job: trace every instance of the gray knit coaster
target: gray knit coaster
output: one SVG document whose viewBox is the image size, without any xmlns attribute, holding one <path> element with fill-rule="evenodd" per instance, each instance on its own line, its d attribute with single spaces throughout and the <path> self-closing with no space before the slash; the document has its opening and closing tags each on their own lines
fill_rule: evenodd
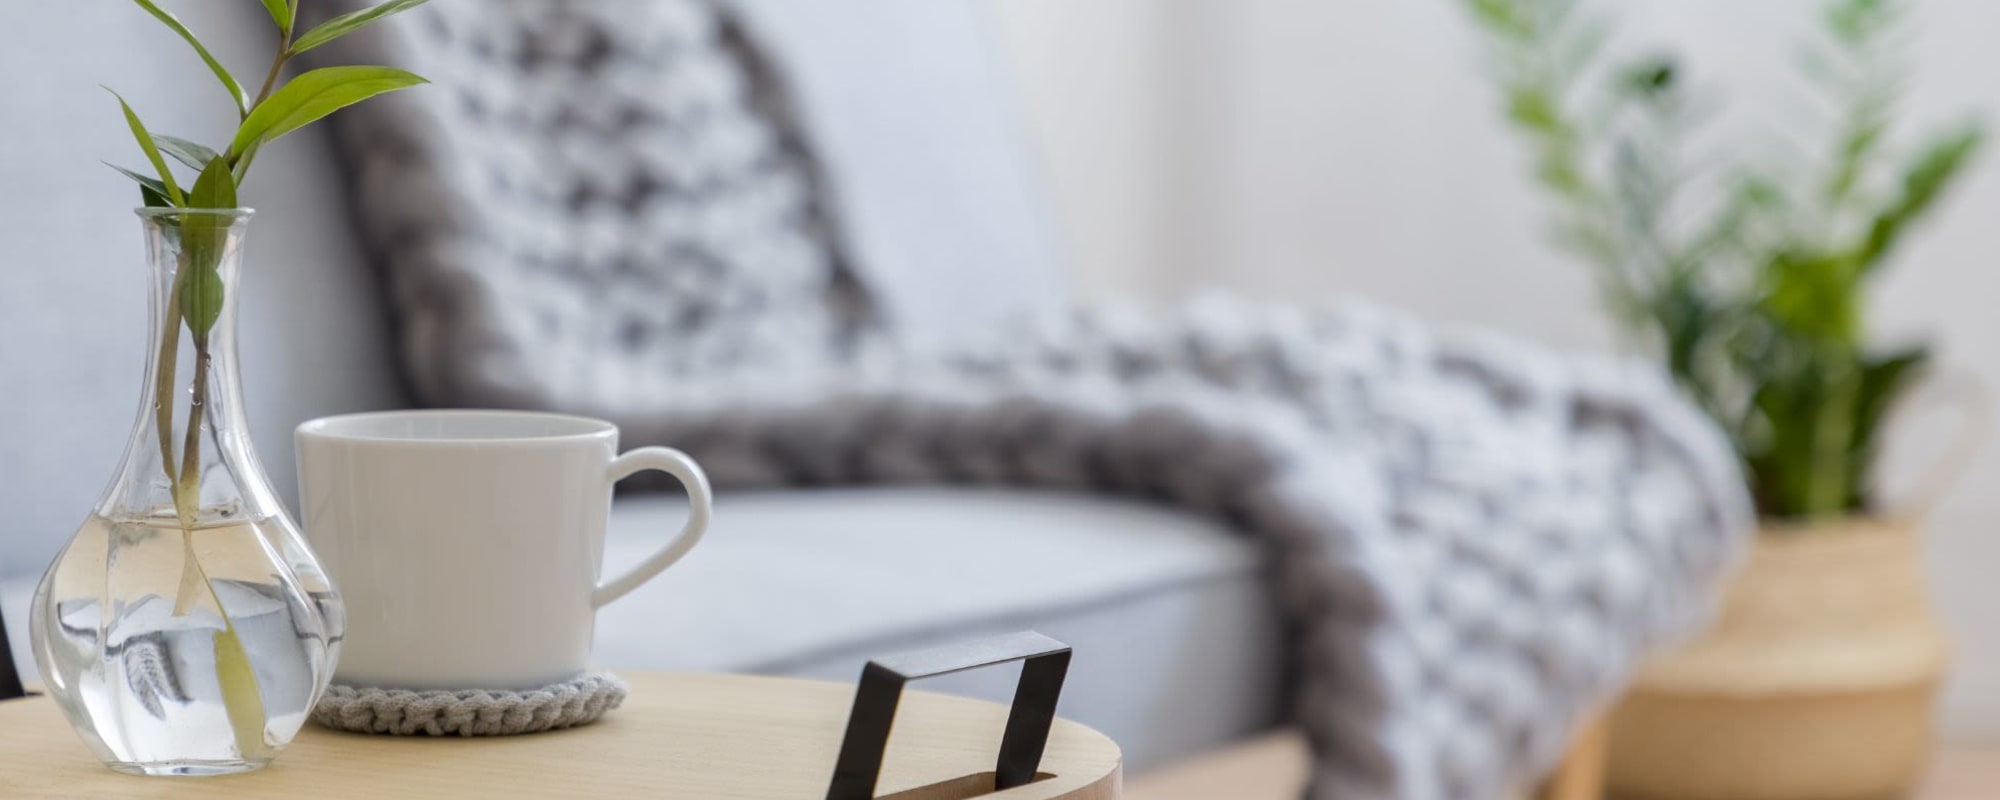
<svg viewBox="0 0 2000 800">
<path fill-rule="evenodd" d="M 411 690 L 330 686 L 313 710 L 312 719 L 323 726 L 351 732 L 411 736 L 497 736 L 540 732 L 588 724 L 622 703 L 629 691 L 628 683 L 610 672 L 598 671 L 532 690 Z"/>
</svg>

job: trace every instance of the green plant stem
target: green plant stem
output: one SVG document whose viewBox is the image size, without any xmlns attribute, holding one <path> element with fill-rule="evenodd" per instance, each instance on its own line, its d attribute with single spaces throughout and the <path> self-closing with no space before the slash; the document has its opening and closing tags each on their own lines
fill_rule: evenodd
<svg viewBox="0 0 2000 800">
<path fill-rule="evenodd" d="M 1847 489 L 1849 447 L 1853 434 L 1851 379 L 1843 369 L 1837 374 L 1824 376 L 1823 401 L 1818 409 L 1813 432 L 1811 462 L 1800 466 L 1808 475 L 1807 495 L 1800 510 L 1802 516 L 1809 519 L 1834 517 L 1846 510 L 1845 494 Z"/>
<path fill-rule="evenodd" d="M 211 361 L 206 339 L 200 337 L 196 342 L 196 357 L 195 372 L 191 387 L 192 393 L 184 437 L 181 466 L 176 487 L 177 507 L 181 507 L 180 495 L 187 494 L 185 506 L 198 509 L 201 471 L 200 454 L 200 435 L 209 393 L 208 386 Z M 194 520 L 186 519 L 183 523 L 191 527 Z"/>
<path fill-rule="evenodd" d="M 240 757 L 247 759 L 265 758 L 268 748 L 263 738 L 264 724 L 267 717 L 259 685 L 240 636 L 193 547 L 193 530 L 183 529 L 185 553 L 181 595 L 190 599 L 197 592 L 206 592 L 226 627 L 214 635 L 212 647 L 224 707 Z M 175 614 L 188 613 L 178 609 Z"/>
<path fill-rule="evenodd" d="M 254 109 L 258 105 L 265 101 L 273 90 L 283 67 L 289 59 L 289 54 L 282 49 L 279 55 L 274 59 L 266 78 L 250 107 Z M 243 117 L 248 117 L 247 112 Z"/>
<path fill-rule="evenodd" d="M 247 177 L 247 172 L 254 160 L 261 146 L 261 142 L 253 143 L 242 153 L 238 155 L 238 159 L 230 168 L 235 181 L 240 185 Z"/>
<path fill-rule="evenodd" d="M 292 55 L 291 50 L 292 32 L 286 31 L 281 33 L 278 49 L 259 91 L 242 115 L 247 120 L 249 112 L 264 103 L 275 89 L 277 81 Z M 230 152 L 225 155 L 235 181 L 240 185 L 247 177 L 247 172 L 257 153 L 260 143 L 254 143 L 242 152 Z"/>
<path fill-rule="evenodd" d="M 210 397 L 211 357 L 208 336 L 194 337 L 196 358 L 180 468 L 176 475 L 170 458 L 165 467 L 173 482 L 172 493 L 183 536 L 184 555 L 182 576 L 173 612 L 177 617 L 192 613 L 198 597 L 204 594 L 211 600 L 226 629 L 214 635 L 214 655 L 223 703 L 240 756 L 249 760 L 266 756 L 263 734 L 267 716 L 256 675 L 230 615 L 200 561 L 194 542 L 198 521 L 201 480 L 201 433 Z M 178 349 L 178 323 L 163 335 L 164 347 Z M 163 364 L 167 401 L 171 402 L 172 365 Z M 183 260 L 176 284 L 195 266 Z M 161 429 L 163 442 L 170 441 L 171 426 Z M 171 405 L 165 418 L 171 422 Z"/>
<path fill-rule="evenodd" d="M 242 113 L 242 117 L 247 119 L 249 112 L 264 102 L 274 90 L 283 68 L 291 57 L 292 31 L 281 31 L 278 47 L 266 76 L 258 92 Z"/>
<path fill-rule="evenodd" d="M 198 586 L 213 591 L 201 569 L 193 545 L 194 534 L 198 520 L 201 481 L 200 448 L 201 424 L 208 398 L 208 384 L 210 360 L 206 340 L 196 339 L 196 363 L 189 411 L 182 451 L 182 464 L 173 486 L 174 502 L 182 529 L 185 550 L 183 576 L 175 607 L 175 615 L 184 615 L 191 612 Z M 217 607 L 227 623 L 228 617 L 217 597 Z"/>
<path fill-rule="evenodd" d="M 175 471 L 172 432 L 174 386 L 181 324 L 180 295 L 188 272 L 186 255 L 183 251 L 166 303 L 156 366 L 154 394 L 155 420 L 162 458 L 162 468 L 170 484 L 178 486 L 178 477 Z M 180 507 L 179 494 L 177 490 L 174 494 L 177 514 L 186 523 L 188 512 Z"/>
<path fill-rule="evenodd" d="M 198 593 L 208 586 L 200 576 L 192 541 L 194 528 L 198 517 L 198 474 L 194 493 L 188 491 L 185 470 L 176 470 L 173 442 L 174 396 L 178 367 L 178 352 L 183 318 L 180 311 L 180 299 L 189 276 L 194 268 L 188 251 L 184 249 L 178 255 L 176 269 L 163 314 L 165 318 L 161 334 L 155 380 L 155 421 L 162 459 L 162 468 L 169 482 L 169 489 L 178 522 L 183 531 L 184 567 L 173 611 L 175 616 L 183 616 L 191 612 Z"/>
</svg>

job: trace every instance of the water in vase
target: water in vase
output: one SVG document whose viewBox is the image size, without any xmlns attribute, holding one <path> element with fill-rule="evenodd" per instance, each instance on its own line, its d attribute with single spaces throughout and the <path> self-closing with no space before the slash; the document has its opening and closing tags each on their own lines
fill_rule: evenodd
<svg viewBox="0 0 2000 800">
<path fill-rule="evenodd" d="M 85 740 L 115 769 L 148 774 L 195 775 L 238 772 L 267 763 L 305 721 L 330 666 L 328 622 L 321 611 L 333 597 L 318 575 L 300 576 L 292 568 L 292 541 L 276 518 L 247 519 L 209 512 L 185 529 L 170 508 L 152 515 L 113 519 L 93 514 L 60 556 L 34 598 L 35 656 L 43 677 Z"/>
</svg>

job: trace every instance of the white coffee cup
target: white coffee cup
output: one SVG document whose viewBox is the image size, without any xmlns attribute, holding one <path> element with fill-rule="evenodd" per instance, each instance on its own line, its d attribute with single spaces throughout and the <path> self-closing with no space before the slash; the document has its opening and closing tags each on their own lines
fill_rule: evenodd
<svg viewBox="0 0 2000 800">
<path fill-rule="evenodd" d="M 697 543 L 709 521 L 712 495 L 704 473 L 688 455 L 666 447 L 647 447 L 617 454 L 618 429 L 608 422 L 576 416 L 512 411 L 397 411 L 328 417 L 303 423 L 296 435 L 305 534 L 345 599 L 348 621 L 334 680 L 344 685 L 421 689 L 529 689 L 572 678 L 588 667 L 595 610 L 664 571 Z M 689 518 L 679 534 L 639 565 L 609 580 L 598 581 L 613 483 L 642 470 L 659 470 L 677 477 L 691 498 Z"/>
</svg>

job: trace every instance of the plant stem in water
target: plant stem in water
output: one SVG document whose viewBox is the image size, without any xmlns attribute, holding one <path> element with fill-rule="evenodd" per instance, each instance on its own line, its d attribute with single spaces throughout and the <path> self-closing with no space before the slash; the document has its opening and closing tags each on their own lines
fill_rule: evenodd
<svg viewBox="0 0 2000 800">
<path fill-rule="evenodd" d="M 196 366 L 189 412 L 182 451 L 182 464 L 173 488 L 174 503 L 182 530 L 185 551 L 183 574 L 174 609 L 175 616 L 183 616 L 191 611 L 198 593 L 204 588 L 213 591 L 200 567 L 194 547 L 194 532 L 198 522 L 200 495 L 200 432 L 207 395 L 210 360 L 205 341 L 196 339 Z M 218 611 L 228 620 L 218 597 L 216 601 Z"/>
<path fill-rule="evenodd" d="M 180 332 L 184 321 L 179 302 L 189 275 L 197 268 L 185 250 L 181 255 L 164 314 L 154 398 L 163 469 L 169 479 L 173 504 L 183 535 L 183 570 L 173 610 L 174 617 L 191 614 L 199 597 L 207 595 L 226 627 L 213 635 L 213 652 L 222 699 L 240 758 L 261 759 L 268 755 L 263 735 L 267 715 L 253 666 L 220 596 L 202 566 L 193 543 L 200 512 L 201 467 L 200 442 L 210 391 L 211 357 L 207 335 L 194 336 L 195 366 L 179 469 L 175 468 L 172 441 L 173 404 Z"/>
<path fill-rule="evenodd" d="M 175 489 L 173 493 L 177 514 L 183 520 L 184 528 L 189 515 L 188 510 L 182 508 L 178 491 L 179 479 L 174 468 L 174 455 L 172 439 L 172 426 L 179 337 L 182 320 L 180 309 L 180 297 L 186 277 L 190 273 L 185 252 L 183 252 L 166 303 L 157 361 L 154 392 L 155 423 L 161 451 L 163 469 L 169 482 Z"/>
</svg>

